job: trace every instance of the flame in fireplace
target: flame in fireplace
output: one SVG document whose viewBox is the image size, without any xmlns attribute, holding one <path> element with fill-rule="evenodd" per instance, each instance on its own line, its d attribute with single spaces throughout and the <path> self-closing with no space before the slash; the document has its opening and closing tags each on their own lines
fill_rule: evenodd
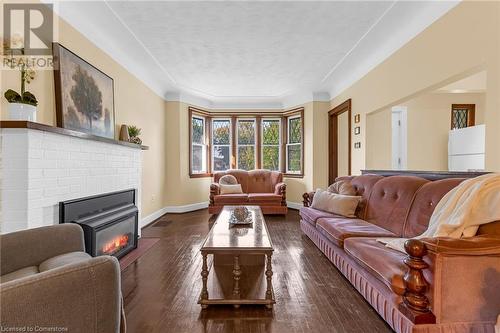
<svg viewBox="0 0 500 333">
<path fill-rule="evenodd" d="M 125 234 L 127 235 L 121 235 L 117 236 L 102 246 L 102 251 L 104 254 L 111 255 L 117 252 L 126 246 L 127 246 L 129 239 L 129 235 Z"/>
</svg>

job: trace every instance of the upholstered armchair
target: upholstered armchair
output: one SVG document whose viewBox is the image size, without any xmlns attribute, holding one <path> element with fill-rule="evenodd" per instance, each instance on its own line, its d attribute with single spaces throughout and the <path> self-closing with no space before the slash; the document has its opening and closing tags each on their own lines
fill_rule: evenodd
<svg viewBox="0 0 500 333">
<path fill-rule="evenodd" d="M 286 185 L 283 181 L 282 173 L 276 171 L 262 170 L 254 170 L 250 171 L 240 170 L 227 170 L 229 171 L 214 173 L 214 182 L 210 185 L 209 204 L 209 212 L 212 214 L 218 214 L 222 209 L 224 205 L 256 205 L 260 206 L 264 214 L 287 214 L 286 193 Z M 219 180 L 223 175 L 233 175 L 241 186 L 243 193 L 239 194 L 221 194 Z"/>
<path fill-rule="evenodd" d="M 1 259 L 1 271 L 0 296 L 2 303 L 0 313 L 1 327 L 52 327 L 71 332 L 102 333 L 125 332 L 125 323 L 122 305 L 119 261 L 111 256 L 90 257 L 85 251 L 82 227 L 75 224 L 61 224 L 0 235 Z"/>
</svg>

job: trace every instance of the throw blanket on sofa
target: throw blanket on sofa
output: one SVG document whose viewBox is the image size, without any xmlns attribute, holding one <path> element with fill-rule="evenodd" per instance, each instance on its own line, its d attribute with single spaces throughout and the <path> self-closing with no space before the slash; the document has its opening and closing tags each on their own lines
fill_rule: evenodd
<svg viewBox="0 0 500 333">
<path fill-rule="evenodd" d="M 458 238 L 475 236 L 480 225 L 500 220 L 500 174 L 488 174 L 466 180 L 446 194 L 438 203 L 430 219 L 428 229 L 421 235 L 414 238 L 422 238 L 445 237 Z M 406 253 L 404 249 L 404 242 L 408 239 L 402 238 L 380 238 L 376 240 L 387 245 L 387 247 Z"/>
</svg>

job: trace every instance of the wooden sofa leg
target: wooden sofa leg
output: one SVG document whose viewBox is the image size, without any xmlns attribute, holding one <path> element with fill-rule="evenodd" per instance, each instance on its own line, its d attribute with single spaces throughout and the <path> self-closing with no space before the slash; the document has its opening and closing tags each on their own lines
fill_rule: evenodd
<svg viewBox="0 0 500 333">
<path fill-rule="evenodd" d="M 422 270 L 428 268 L 428 264 L 422 258 L 428 253 L 424 243 L 416 239 L 412 239 L 405 242 L 405 249 L 409 256 L 403 261 L 409 268 L 403 279 L 405 287 L 405 291 L 403 297 L 403 302 L 399 306 L 400 311 L 415 324 L 432 324 L 436 322 L 436 318 L 429 308 L 429 301 L 425 294 L 428 288 L 428 283 L 425 279 Z"/>
</svg>

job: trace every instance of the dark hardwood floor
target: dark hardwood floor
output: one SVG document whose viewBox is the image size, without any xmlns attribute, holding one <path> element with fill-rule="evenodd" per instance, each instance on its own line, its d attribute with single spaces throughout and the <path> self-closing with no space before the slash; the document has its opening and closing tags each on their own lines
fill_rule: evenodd
<svg viewBox="0 0 500 333">
<path fill-rule="evenodd" d="M 129 332 L 307 332 L 391 332 L 390 328 L 306 236 L 300 231 L 298 211 L 290 210 L 287 216 L 265 216 L 275 250 L 273 257 L 273 281 L 276 299 L 274 310 L 266 310 L 264 306 L 242 306 L 239 310 L 229 306 L 214 306 L 202 311 L 197 302 L 201 287 L 201 258 L 199 250 L 213 220 L 209 223 L 210 216 L 206 209 L 184 214 L 168 214 L 142 231 L 143 237 L 160 237 L 159 241 L 144 255 L 122 272 L 122 286 Z"/>
</svg>

